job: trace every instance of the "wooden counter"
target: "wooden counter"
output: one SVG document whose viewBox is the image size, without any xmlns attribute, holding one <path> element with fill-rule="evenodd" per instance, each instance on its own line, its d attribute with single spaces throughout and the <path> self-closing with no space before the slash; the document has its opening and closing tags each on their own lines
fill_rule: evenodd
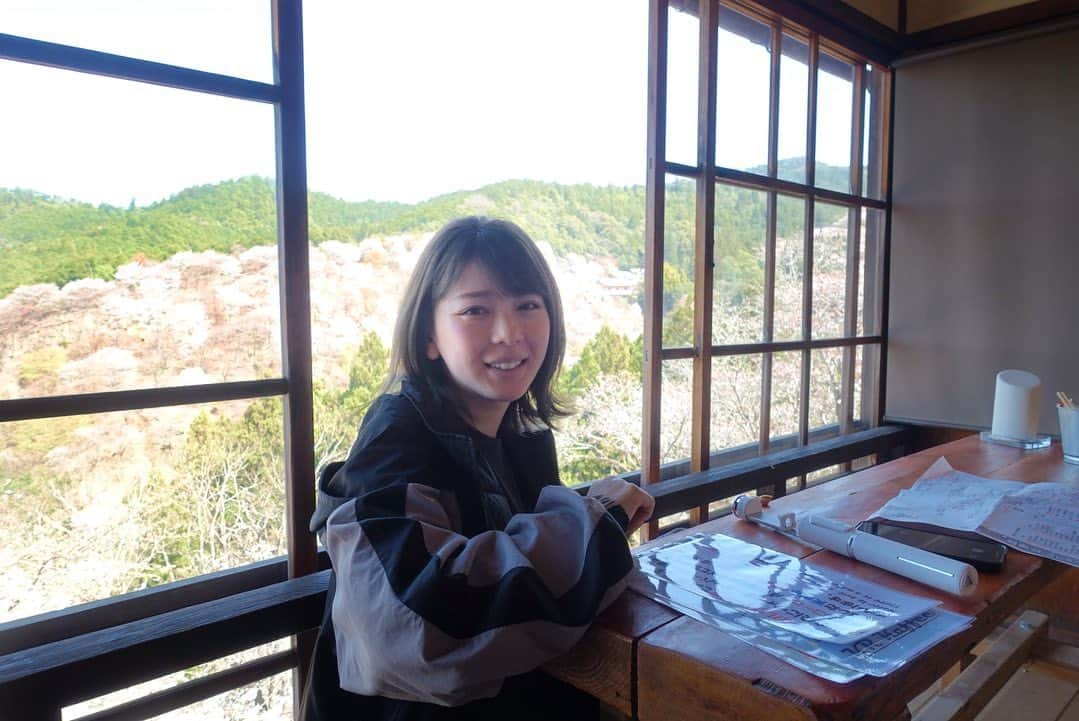
<svg viewBox="0 0 1079 721">
<path fill-rule="evenodd" d="M 976 593 L 962 600 L 876 568 L 803 544 L 728 516 L 681 533 L 719 532 L 807 560 L 811 564 L 851 573 L 894 589 L 942 599 L 945 608 L 975 617 L 972 628 L 941 642 L 887 678 L 865 677 L 849 684 L 831 683 L 787 664 L 743 642 L 630 591 L 605 612 L 573 652 L 544 668 L 549 672 L 594 695 L 622 713 L 646 721 L 673 719 L 887 719 L 903 717 L 907 703 L 965 655 L 966 651 L 1041 589 L 1063 576 L 1068 567 L 1010 549 L 1003 572 L 982 575 Z M 1042 451 L 1025 451 L 981 442 L 975 435 L 840 478 L 775 501 L 773 507 L 780 512 L 812 511 L 850 522 L 860 521 L 901 490 L 912 485 L 937 458 L 945 457 L 955 469 L 983 476 L 1029 482 L 1055 481 L 1079 484 L 1079 466 L 1064 465 L 1058 445 Z"/>
</svg>

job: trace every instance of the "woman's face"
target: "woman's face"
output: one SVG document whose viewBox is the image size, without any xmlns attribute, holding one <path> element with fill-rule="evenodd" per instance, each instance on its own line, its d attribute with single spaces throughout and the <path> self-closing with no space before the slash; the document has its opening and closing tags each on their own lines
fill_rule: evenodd
<svg viewBox="0 0 1079 721">
<path fill-rule="evenodd" d="M 430 360 L 442 358 L 476 428 L 494 437 L 509 404 L 525 395 L 545 359 L 550 333 L 550 319 L 542 297 L 538 294 L 506 295 L 481 264 L 474 262 L 467 265 L 445 295 L 435 306 L 433 328 L 426 353 Z"/>
</svg>

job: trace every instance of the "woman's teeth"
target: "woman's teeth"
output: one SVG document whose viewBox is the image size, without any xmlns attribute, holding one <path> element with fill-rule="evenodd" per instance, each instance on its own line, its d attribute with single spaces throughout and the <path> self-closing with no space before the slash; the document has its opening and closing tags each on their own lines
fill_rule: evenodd
<svg viewBox="0 0 1079 721">
<path fill-rule="evenodd" d="M 501 370 L 511 370 L 521 365 L 525 361 L 521 360 L 516 361 L 493 363 L 487 363 L 486 366 Z"/>
</svg>

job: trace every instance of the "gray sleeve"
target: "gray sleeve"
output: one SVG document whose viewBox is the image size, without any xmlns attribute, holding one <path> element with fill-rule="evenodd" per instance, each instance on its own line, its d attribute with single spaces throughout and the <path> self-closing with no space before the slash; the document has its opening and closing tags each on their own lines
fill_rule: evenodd
<svg viewBox="0 0 1079 721">
<path fill-rule="evenodd" d="M 596 615 L 622 592 L 632 562 L 622 529 L 600 502 L 558 485 L 543 488 L 534 513 L 515 515 L 503 531 L 490 531 L 468 538 L 454 531 L 438 490 L 416 483 L 383 488 L 336 509 L 327 523 L 326 543 L 338 580 L 332 610 L 342 688 L 355 693 L 453 706 L 497 694 L 505 677 L 529 671 L 570 649 L 580 639 Z"/>
</svg>

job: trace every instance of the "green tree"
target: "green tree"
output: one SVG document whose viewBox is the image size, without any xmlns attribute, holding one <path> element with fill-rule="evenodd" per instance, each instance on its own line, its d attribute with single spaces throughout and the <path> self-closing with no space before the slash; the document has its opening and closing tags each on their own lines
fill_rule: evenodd
<svg viewBox="0 0 1079 721">
<path fill-rule="evenodd" d="M 618 375 L 623 374 L 639 380 L 642 374 L 642 346 L 629 340 L 609 327 L 604 325 L 593 338 L 586 343 L 577 362 L 560 376 L 559 391 L 564 395 L 572 398 L 577 396 L 595 381 L 601 374 Z"/>
<path fill-rule="evenodd" d="M 349 363 L 349 384 L 341 396 L 341 404 L 347 417 L 357 425 L 366 409 L 375 398 L 388 373 L 389 353 L 376 333 L 372 331 L 367 333 Z"/>
</svg>

